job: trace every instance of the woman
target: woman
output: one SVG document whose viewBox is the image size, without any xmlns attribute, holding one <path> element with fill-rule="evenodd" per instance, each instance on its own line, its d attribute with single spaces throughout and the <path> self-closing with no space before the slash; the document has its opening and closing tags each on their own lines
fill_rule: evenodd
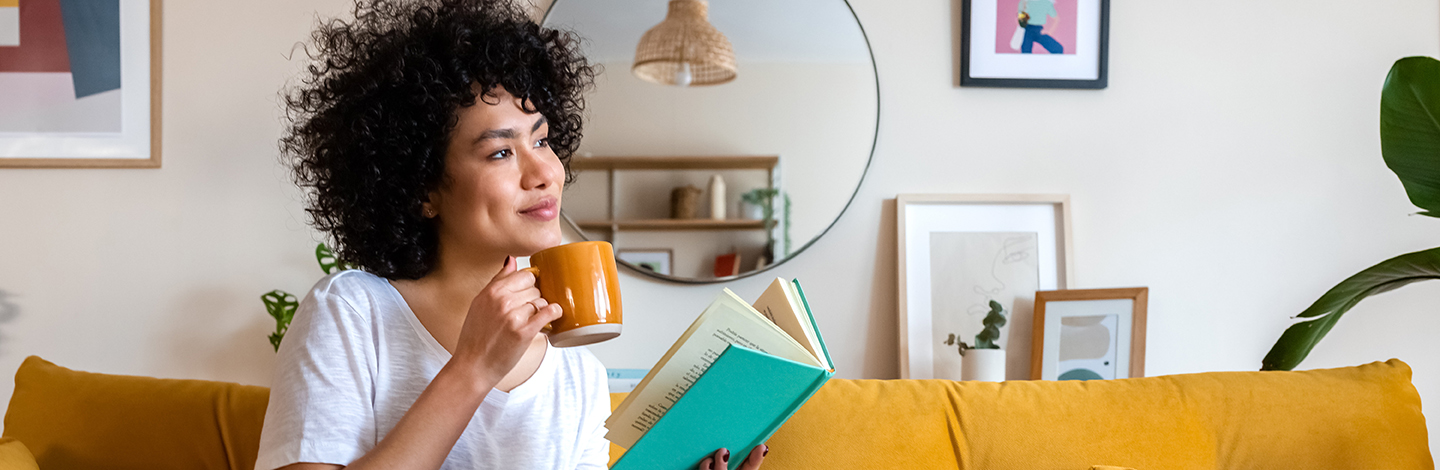
<svg viewBox="0 0 1440 470">
<path fill-rule="evenodd" d="M 609 458 L 603 423 L 610 410 L 604 367 L 584 348 L 553 349 L 539 329 L 560 316 L 560 309 L 540 297 L 531 274 L 516 269 L 515 259 L 561 243 L 558 216 L 563 186 L 571 177 L 567 162 L 579 144 L 583 91 L 591 86 L 595 71 L 581 56 L 574 35 L 538 27 L 519 7 L 498 1 L 426 0 L 409 1 L 361 0 L 351 21 L 330 20 L 316 29 L 308 76 L 285 98 L 291 126 L 280 147 L 292 158 L 297 183 L 308 189 L 307 209 L 313 224 L 333 239 L 339 259 L 358 268 L 326 276 L 304 299 L 281 345 L 256 469 L 413 468 L 604 469 Z M 699 464 L 701 469 L 724 468 L 730 454 L 722 448 Z M 762 445 L 751 451 L 742 468 L 757 469 L 767 449 Z"/>
</svg>

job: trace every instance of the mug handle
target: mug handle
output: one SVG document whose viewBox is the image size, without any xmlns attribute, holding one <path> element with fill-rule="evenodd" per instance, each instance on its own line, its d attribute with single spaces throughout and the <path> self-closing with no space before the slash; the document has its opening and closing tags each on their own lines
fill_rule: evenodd
<svg viewBox="0 0 1440 470">
<path fill-rule="evenodd" d="M 538 268 L 532 266 L 530 267 L 523 268 L 519 270 L 524 271 L 531 273 L 536 279 L 536 285 L 538 286 L 539 282 L 539 278 L 540 272 Z M 548 323 L 543 326 L 541 331 L 547 334 L 549 334 L 553 329 L 552 325 Z"/>
</svg>

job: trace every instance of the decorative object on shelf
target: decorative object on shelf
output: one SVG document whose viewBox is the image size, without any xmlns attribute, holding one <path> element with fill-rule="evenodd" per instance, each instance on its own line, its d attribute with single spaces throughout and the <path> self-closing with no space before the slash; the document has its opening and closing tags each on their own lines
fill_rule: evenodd
<svg viewBox="0 0 1440 470">
<path fill-rule="evenodd" d="M 998 382 L 1005 380 L 1005 352 L 995 341 L 1000 338 L 1000 327 L 1004 326 L 1007 322 L 1004 316 L 1004 308 L 997 302 L 992 299 L 989 303 L 990 311 L 982 321 L 983 329 L 976 337 L 973 345 L 958 340 L 955 334 L 950 334 L 944 344 L 948 346 L 955 346 L 962 359 L 961 380 L 969 380 Z"/>
<path fill-rule="evenodd" d="M 0 89 L 0 167 L 77 168 L 159 168 L 161 164 L 161 0 L 92 2 L 87 1 L 29 1 L 17 8 L 6 8 L 19 32 L 10 36 L 16 41 L 8 45 L 1 26 L 0 49 L 0 75 L 8 79 Z"/>
<path fill-rule="evenodd" d="M 725 220 L 727 215 L 726 188 L 724 181 L 721 175 L 717 174 L 711 176 L 709 182 L 710 206 L 710 218 L 713 220 Z"/>
<path fill-rule="evenodd" d="M 638 268 L 665 275 L 672 275 L 673 251 L 668 249 L 617 249 L 617 260 L 624 261 Z"/>
<path fill-rule="evenodd" d="M 1030 379 L 1037 380 L 1105 380 L 1144 377 L 1144 363 L 1148 287 L 1130 288 L 1039 291 L 1035 295 L 1034 331 Z"/>
<path fill-rule="evenodd" d="M 708 2 L 701 0 L 671 0 L 664 20 L 645 32 L 636 48 L 632 73 L 640 79 L 654 83 L 684 87 L 722 84 L 734 80 L 737 75 L 736 59 L 730 41 L 708 21 Z"/>
<path fill-rule="evenodd" d="M 1440 218 L 1440 129 L 1435 110 L 1440 109 L 1440 61 L 1427 57 L 1406 57 L 1394 63 L 1382 87 L 1380 123 L 1381 150 L 1384 161 L 1400 180 L 1411 202 L 1423 210 L 1419 215 Z M 1440 279 L 1440 247 L 1396 256 L 1355 274 L 1333 287 L 1297 316 L 1297 322 L 1286 329 L 1262 361 L 1261 370 L 1293 370 L 1348 310 L 1369 296 L 1389 291 L 1414 282 Z"/>
<path fill-rule="evenodd" d="M 738 251 L 717 256 L 715 260 L 713 273 L 716 278 L 720 278 L 738 275 L 741 261 L 741 257 Z"/>
<path fill-rule="evenodd" d="M 702 190 L 692 185 L 686 185 L 686 186 L 674 188 L 671 195 L 671 219 L 692 219 L 696 218 L 698 210 L 699 198 Z"/>
<path fill-rule="evenodd" d="M 742 203 L 742 218 L 767 221 L 766 229 L 774 225 L 773 216 L 773 208 L 774 198 L 781 192 L 775 188 L 756 188 L 742 194 L 740 198 Z"/>
<path fill-rule="evenodd" d="M 1107 87 L 1109 0 L 964 0 L 962 4 L 960 86 L 1102 89 Z"/>
<path fill-rule="evenodd" d="M 279 346 L 298 307 L 298 300 L 296 296 L 285 291 L 276 289 L 261 296 L 268 314 L 277 320 L 276 331 L 267 337 L 277 353 Z M 323 272 L 327 275 L 339 270 L 350 269 L 350 266 L 338 261 L 333 252 L 327 245 L 321 243 L 316 246 L 315 252 L 316 260 Z"/>
<path fill-rule="evenodd" d="M 1006 351 L 1006 378 L 1019 379 L 1029 377 L 1032 301 L 1037 290 L 1063 289 L 1074 281 L 1070 259 L 1069 198 L 1064 195 L 1002 195 L 902 194 L 896 197 L 899 334 L 901 379 L 951 378 L 965 366 L 953 345 L 945 345 L 945 331 L 962 338 L 979 333 L 992 301 L 1010 313 L 1008 324 L 1001 325 L 995 344 Z"/>
</svg>

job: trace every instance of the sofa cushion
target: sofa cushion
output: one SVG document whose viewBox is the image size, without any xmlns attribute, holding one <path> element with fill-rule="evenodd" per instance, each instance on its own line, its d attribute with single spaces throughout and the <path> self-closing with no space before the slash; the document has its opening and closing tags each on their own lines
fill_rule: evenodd
<svg viewBox="0 0 1440 470">
<path fill-rule="evenodd" d="M 1140 469 L 1311 468 L 1368 470 L 1433 468 L 1419 395 L 1410 382 L 1411 369 L 1401 361 L 1393 360 L 1347 368 L 1293 372 L 1223 372 L 1093 382 L 1015 381 L 1000 383 L 938 381 L 831 380 L 772 437 L 766 467 L 780 469 L 831 468 L 1066 469 L 1083 470 L 1102 465 Z"/>
<path fill-rule="evenodd" d="M 0 438 L 0 470 L 38 470 L 38 467 L 33 456 L 26 446 L 18 440 L 11 438 Z"/>
<path fill-rule="evenodd" d="M 262 387 L 198 380 L 176 380 L 102 374 L 73 371 L 32 356 L 25 360 L 16 375 L 14 392 L 4 419 L 4 437 L 20 439 L 29 447 L 40 467 L 46 470 L 88 469 L 212 469 L 253 470 L 269 390 Z"/>
</svg>

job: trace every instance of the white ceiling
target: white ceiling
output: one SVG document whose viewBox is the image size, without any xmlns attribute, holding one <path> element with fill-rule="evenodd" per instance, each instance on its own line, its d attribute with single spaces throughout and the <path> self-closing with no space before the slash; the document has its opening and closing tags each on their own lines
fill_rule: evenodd
<svg viewBox="0 0 1440 470">
<path fill-rule="evenodd" d="M 712 0 L 709 7 L 710 22 L 731 41 L 739 62 L 869 63 L 870 55 L 857 21 L 844 0 Z M 556 0 L 546 19 L 546 25 L 576 30 L 585 40 L 585 52 L 592 61 L 609 62 L 633 60 L 636 45 L 643 33 L 664 19 L 668 0 Z"/>
</svg>

